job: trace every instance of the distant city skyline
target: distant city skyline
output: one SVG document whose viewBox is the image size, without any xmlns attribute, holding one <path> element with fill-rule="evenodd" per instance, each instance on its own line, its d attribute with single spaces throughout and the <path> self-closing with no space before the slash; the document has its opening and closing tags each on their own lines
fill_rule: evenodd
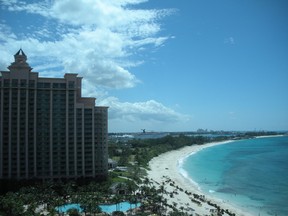
<svg viewBox="0 0 288 216">
<path fill-rule="evenodd" d="M 284 0 L 241 0 L 218 0 L 165 1 L 147 0 L 116 0 L 112 1 L 100 0 L 50 0 L 38 1 L 0 0 L 0 70 L 5 70 L 13 61 L 13 56 L 21 47 L 29 57 L 28 64 L 42 77 L 62 77 L 66 73 L 77 73 L 83 77 L 83 95 L 97 98 L 96 105 L 109 106 L 109 132 L 141 132 L 143 128 L 147 131 L 194 131 L 200 128 L 211 130 L 288 130 L 288 2 Z"/>
</svg>

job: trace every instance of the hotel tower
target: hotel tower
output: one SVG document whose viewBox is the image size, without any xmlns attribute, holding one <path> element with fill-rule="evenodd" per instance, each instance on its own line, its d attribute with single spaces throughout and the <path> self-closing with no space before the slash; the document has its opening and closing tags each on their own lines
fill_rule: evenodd
<svg viewBox="0 0 288 216">
<path fill-rule="evenodd" d="M 72 73 L 66 73 L 63 78 L 53 78 L 39 77 L 38 72 L 31 72 L 32 69 L 27 62 L 27 57 L 21 48 L 14 56 L 15 61 L 8 67 L 9 71 L 0 71 L 0 179 L 4 180 L 15 179 L 13 180 L 30 179 L 85 178 L 106 178 L 108 166 L 107 137 L 107 107 L 95 106 L 95 98 L 81 97 L 81 86 L 82 78 Z"/>
</svg>

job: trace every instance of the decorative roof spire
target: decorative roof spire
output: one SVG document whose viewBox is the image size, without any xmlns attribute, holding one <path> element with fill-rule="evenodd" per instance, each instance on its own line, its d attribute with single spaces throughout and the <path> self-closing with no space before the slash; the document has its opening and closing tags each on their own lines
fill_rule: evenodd
<svg viewBox="0 0 288 216">
<path fill-rule="evenodd" d="M 26 62 L 27 58 L 27 57 L 21 47 L 18 52 L 14 55 L 15 61 L 16 62 L 22 62 L 20 61 Z"/>
<path fill-rule="evenodd" d="M 21 47 L 19 50 L 15 55 L 22 55 L 26 56 L 23 50 L 22 49 Z"/>
<path fill-rule="evenodd" d="M 26 61 L 27 61 L 27 57 L 21 47 L 19 50 L 14 56 L 15 61 L 8 67 L 9 70 L 18 69 L 22 69 L 22 70 L 24 69 L 29 71 L 33 70 L 32 69 Z"/>
</svg>

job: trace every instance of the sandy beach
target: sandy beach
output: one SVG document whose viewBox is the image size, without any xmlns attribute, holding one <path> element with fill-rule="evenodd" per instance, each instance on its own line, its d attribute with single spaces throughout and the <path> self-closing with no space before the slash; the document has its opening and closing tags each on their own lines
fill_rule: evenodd
<svg viewBox="0 0 288 216">
<path fill-rule="evenodd" d="M 156 187 L 160 184 L 164 184 L 166 191 L 170 193 L 174 192 L 172 198 L 169 194 L 165 197 L 170 205 L 176 204 L 177 209 L 181 209 L 189 214 L 197 215 L 210 215 L 215 212 L 217 207 L 224 210 L 228 209 L 228 212 L 222 215 L 233 215 L 228 213 L 232 213 L 238 216 L 253 216 L 249 213 L 242 209 L 237 208 L 227 200 L 224 201 L 220 199 L 217 199 L 208 194 L 205 194 L 198 188 L 196 183 L 194 183 L 181 175 L 177 167 L 181 159 L 182 159 L 205 148 L 217 145 L 227 144 L 233 141 L 223 141 L 225 142 L 210 143 L 202 145 L 195 145 L 182 148 L 178 150 L 170 151 L 152 159 L 149 163 L 150 170 L 148 172 L 148 178 L 154 183 Z"/>
</svg>

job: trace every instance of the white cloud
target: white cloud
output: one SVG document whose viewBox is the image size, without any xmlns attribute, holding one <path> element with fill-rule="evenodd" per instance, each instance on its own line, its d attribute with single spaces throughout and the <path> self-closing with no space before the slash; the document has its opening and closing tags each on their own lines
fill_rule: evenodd
<svg viewBox="0 0 288 216">
<path fill-rule="evenodd" d="M 28 13 L 39 14 L 44 16 L 48 16 L 49 14 L 49 10 L 47 10 L 47 9 L 49 2 L 50 1 L 41 1 L 37 3 L 26 3 L 25 1 L 13 0 L 12 1 L 8 0 L 0 0 L 2 1 L 2 5 L 7 7 L 8 10 L 14 12 L 18 12 L 23 11 Z"/>
<path fill-rule="evenodd" d="M 158 102 L 154 100 L 151 100 L 143 102 L 136 102 L 132 103 L 128 102 L 122 102 L 118 99 L 114 97 L 108 97 L 102 101 L 101 101 L 100 105 L 106 105 L 110 106 L 109 113 L 110 119 L 120 119 L 133 122 L 142 121 L 150 121 L 152 120 L 156 122 L 170 122 L 168 123 L 183 122 L 189 120 L 189 116 L 177 113 L 173 109 L 169 108 Z"/>
<path fill-rule="evenodd" d="M 109 106 L 109 111 L 110 131 L 137 131 L 142 128 L 146 128 L 149 130 L 153 130 L 156 128 L 163 131 L 170 130 L 177 124 L 181 123 L 181 126 L 190 120 L 190 116 L 178 113 L 172 109 L 154 100 L 152 100 L 141 102 L 133 102 L 135 103 L 127 102 L 122 102 L 118 99 L 114 97 L 107 97 L 97 105 Z M 134 128 L 138 126 L 140 128 Z"/>
<path fill-rule="evenodd" d="M 29 4 L 23 1 L 3 1 L 3 7 L 12 12 L 18 11 L 27 12 L 26 16 L 33 14 L 39 15 L 46 20 L 38 26 L 30 25 L 28 32 L 22 32 L 17 34 L 10 30 L 8 25 L 2 24 L 0 28 L 5 30 L 0 33 L 0 38 L 3 42 L 0 46 L 4 50 L 10 49 L 5 54 L 11 54 L 21 47 L 25 50 L 29 58 L 31 65 L 39 65 L 44 59 L 48 59 L 53 62 L 53 67 L 49 68 L 52 63 L 48 61 L 45 65 L 46 70 L 40 72 L 51 75 L 51 70 L 62 67 L 61 72 L 76 72 L 88 80 L 95 85 L 99 85 L 110 88 L 130 88 L 135 86 L 140 81 L 130 72 L 130 68 L 137 65 L 144 60 L 132 62 L 128 57 L 144 50 L 146 45 L 160 46 L 169 38 L 156 35 L 161 31 L 159 19 L 171 13 L 171 10 L 151 10 L 129 9 L 130 3 L 135 5 L 146 1 L 142 0 L 109 0 L 55 0 Z M 43 66 L 34 68 L 40 70 Z"/>
<path fill-rule="evenodd" d="M 122 102 L 118 98 L 108 96 L 109 89 L 131 88 L 141 81 L 130 71 L 132 67 L 145 63 L 145 59 L 139 59 L 138 53 L 142 51 L 154 52 L 152 48 L 161 46 L 170 38 L 166 36 L 160 36 L 161 28 L 160 19 L 171 14 L 173 10 L 142 10 L 135 7 L 146 0 L 48 0 L 37 3 L 29 3 L 22 1 L 12 1 L 0 0 L 3 9 L 17 16 L 21 11 L 21 16 L 26 16 L 24 20 L 29 20 L 29 15 L 39 16 L 38 23 L 27 24 L 28 30 L 20 32 L 17 31 L 17 23 L 10 20 L 0 21 L 0 47 L 1 53 L 0 70 L 4 70 L 13 60 L 13 55 L 21 46 L 28 57 L 28 63 L 42 76 L 62 77 L 65 72 L 77 73 L 83 77 L 83 95 L 98 97 L 96 104 L 109 105 L 109 118 L 116 123 L 124 121 L 132 123 L 139 121 L 156 124 L 181 122 L 187 120 L 187 116 L 180 114 L 158 102 L 153 100 L 132 103 Z M 25 26 L 26 22 L 21 24 Z"/>
</svg>

